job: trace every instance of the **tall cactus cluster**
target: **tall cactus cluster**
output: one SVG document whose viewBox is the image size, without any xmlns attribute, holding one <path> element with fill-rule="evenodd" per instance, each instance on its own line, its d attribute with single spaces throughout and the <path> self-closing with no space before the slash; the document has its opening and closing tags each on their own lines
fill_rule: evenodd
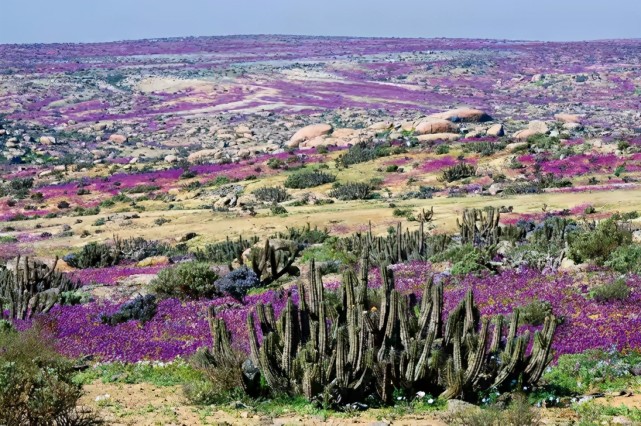
<svg viewBox="0 0 641 426">
<path fill-rule="evenodd" d="M 268 285 L 277 280 L 286 274 L 293 275 L 298 275 L 298 268 L 293 265 L 301 250 L 301 245 L 294 243 L 288 244 L 282 247 L 275 247 L 267 238 L 262 249 L 252 249 L 250 255 L 250 262 L 252 270 L 260 280 L 261 285 Z M 242 254 L 238 256 L 237 261 L 243 267 L 245 262 Z M 235 270 L 230 262 L 229 267 L 230 271 Z"/>
<path fill-rule="evenodd" d="M 304 396 L 310 400 L 339 405 L 374 397 L 385 403 L 392 403 L 394 390 L 400 390 L 410 394 L 421 391 L 446 399 L 455 398 L 474 400 L 480 391 L 491 388 L 508 389 L 514 380 L 525 385 L 536 384 L 550 360 L 550 348 L 556 325 L 555 317 L 548 316 L 541 331 L 535 333 L 531 353 L 525 353 L 532 335 L 528 332 L 517 335 L 518 311 L 512 313 L 505 339 L 503 317 L 480 318 L 471 290 L 443 323 L 443 287 L 430 281 L 425 286 L 420 305 L 415 306 L 413 299 L 395 290 L 393 272 L 382 267 L 382 287 L 376 291 L 368 288 L 368 260 L 364 255 L 358 277 L 354 271 L 346 272 L 337 294 L 324 290 L 321 277 L 312 263 L 308 281 L 299 284 L 299 304 L 295 305 L 290 296 L 278 319 L 271 304 L 258 304 L 255 308 L 257 324 L 252 313 L 247 318 L 250 347 L 250 363 L 258 368 L 262 377 L 272 391 Z M 223 321 L 212 321 L 213 354 L 219 352 L 225 358 L 229 344 L 229 334 Z M 245 379 L 247 393 L 256 392 Z M 258 329 L 263 336 L 260 344 Z"/>
<path fill-rule="evenodd" d="M 497 244 L 501 235 L 501 229 L 499 225 L 500 215 L 499 210 L 493 207 L 487 207 L 481 210 L 473 208 L 464 210 L 461 220 L 457 219 L 462 244 L 472 244 L 476 246 L 489 246 Z"/>
<path fill-rule="evenodd" d="M 372 232 L 371 222 L 368 233 L 356 233 L 349 237 L 343 239 L 339 242 L 339 246 L 342 250 L 360 255 L 365 252 L 369 253 L 369 258 L 371 262 L 382 264 L 393 264 L 416 260 L 427 260 L 433 253 L 438 244 L 435 245 L 431 244 L 425 231 L 425 221 L 420 221 L 418 230 L 412 231 L 407 228 L 404 232 L 400 222 L 397 224 L 395 232 L 386 236 L 374 236 Z"/>
<path fill-rule="evenodd" d="M 239 236 L 237 240 L 231 240 L 228 236 L 225 241 L 212 244 L 208 244 L 202 249 L 199 248 L 195 253 L 196 259 L 200 261 L 208 261 L 218 263 L 227 263 L 231 262 L 235 259 L 242 257 L 242 253 L 247 249 L 251 247 L 259 241 L 259 237 L 255 236 L 246 239 L 241 236 Z"/>
<path fill-rule="evenodd" d="M 79 284 L 70 280 L 61 273 L 54 270 L 59 259 L 57 259 L 51 268 L 42 263 L 28 258 L 17 257 L 14 265 L 9 265 L 8 269 L 0 270 L 0 305 L 8 306 L 9 319 L 28 319 L 39 313 L 46 313 L 59 301 L 62 292 L 78 289 Z M 0 309 L 0 319 L 3 315 L 4 309 Z"/>
</svg>

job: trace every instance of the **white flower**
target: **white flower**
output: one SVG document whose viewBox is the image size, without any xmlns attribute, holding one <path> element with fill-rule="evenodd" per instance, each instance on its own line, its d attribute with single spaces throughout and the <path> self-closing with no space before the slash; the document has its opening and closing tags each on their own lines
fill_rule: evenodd
<svg viewBox="0 0 641 426">
<path fill-rule="evenodd" d="M 434 399 L 431 398 L 427 400 L 428 404 L 432 404 L 434 403 Z"/>
<path fill-rule="evenodd" d="M 416 395 L 418 398 L 422 398 L 425 397 L 426 393 L 422 391 L 418 391 L 416 394 Z"/>
</svg>

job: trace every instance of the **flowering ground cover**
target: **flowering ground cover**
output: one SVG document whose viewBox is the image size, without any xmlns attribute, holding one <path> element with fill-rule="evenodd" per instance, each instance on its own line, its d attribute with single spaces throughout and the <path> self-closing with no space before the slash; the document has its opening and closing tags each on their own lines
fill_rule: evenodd
<svg viewBox="0 0 641 426">
<path fill-rule="evenodd" d="M 542 272 L 531 269 L 507 270 L 496 275 L 469 275 L 461 278 L 436 274 L 428 262 L 393 265 L 397 287 L 403 294 L 414 294 L 420 298 L 425 283 L 431 274 L 444 283 L 445 311 L 449 311 L 461 300 L 467 290 L 471 288 L 483 315 L 509 314 L 514 307 L 522 307 L 533 301 L 546 301 L 551 304 L 554 314 L 562 319 L 553 345 L 556 355 L 577 353 L 596 348 L 606 349 L 614 347 L 622 351 L 641 348 L 641 318 L 637 311 L 641 298 L 641 278 L 630 276 L 626 281 L 632 290 L 629 299 L 619 302 L 600 303 L 590 298 L 590 287 L 599 283 L 611 282 L 618 277 L 610 272 L 598 271 L 579 274 Z M 170 360 L 177 356 L 187 357 L 198 348 L 209 344 L 211 338 L 207 321 L 207 308 L 211 305 L 218 307 L 219 316 L 227 322 L 237 348 L 248 352 L 246 317 L 257 302 L 272 303 L 277 316 L 284 307 L 287 293 L 281 290 L 268 290 L 260 294 L 246 296 L 243 304 L 229 297 L 212 300 L 181 301 L 175 298 L 160 301 L 157 315 L 144 325 L 131 321 L 115 326 L 104 325 L 99 315 L 114 313 L 119 303 L 100 301 L 74 306 L 58 306 L 42 319 L 59 343 L 60 349 L 69 356 L 93 355 L 104 361 Z M 372 288 L 380 287 L 380 274 L 373 269 L 370 284 Z M 339 284 L 337 280 L 327 280 L 326 285 L 329 291 L 337 289 Z M 296 288 L 288 290 L 296 303 L 298 297 Z"/>
</svg>

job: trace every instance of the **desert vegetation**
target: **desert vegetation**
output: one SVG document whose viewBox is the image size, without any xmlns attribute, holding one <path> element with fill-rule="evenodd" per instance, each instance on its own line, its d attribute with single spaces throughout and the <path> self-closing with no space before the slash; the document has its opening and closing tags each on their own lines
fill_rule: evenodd
<svg viewBox="0 0 641 426">
<path fill-rule="evenodd" d="M 406 416 L 449 424 L 539 424 L 556 416 L 578 424 L 601 424 L 615 417 L 641 422 L 639 409 L 605 404 L 604 395 L 615 399 L 638 391 L 641 360 L 640 190 L 641 155 L 638 131 L 638 42 L 622 40 L 571 44 L 458 40 L 336 39 L 259 36 L 138 41 L 128 42 L 125 61 L 121 43 L 56 46 L 56 60 L 42 53 L 46 46 L 0 46 L 0 172 L 0 424 L 111 424 L 151 416 L 157 423 L 220 422 L 299 418 L 400 419 Z M 162 53 L 181 66 L 163 67 L 153 57 Z M 132 409 L 138 393 L 145 404 Z"/>
</svg>

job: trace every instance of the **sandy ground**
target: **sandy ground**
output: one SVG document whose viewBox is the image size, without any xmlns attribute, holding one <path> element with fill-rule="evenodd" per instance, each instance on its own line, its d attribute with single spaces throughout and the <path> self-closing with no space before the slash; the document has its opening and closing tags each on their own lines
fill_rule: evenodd
<svg viewBox="0 0 641 426">
<path fill-rule="evenodd" d="M 206 209 L 184 210 L 155 210 L 151 208 L 141 213 L 137 219 L 107 222 L 101 234 L 95 234 L 96 227 L 90 226 L 99 218 L 105 218 L 115 213 L 106 212 L 99 215 L 81 217 L 82 223 L 76 223 L 78 218 L 67 217 L 34 221 L 15 222 L 16 232 L 49 232 L 56 234 L 65 224 L 71 226 L 75 235 L 65 238 L 54 238 L 38 242 L 35 248 L 38 254 L 65 254 L 72 248 L 78 248 L 89 242 L 110 239 L 114 234 L 123 238 L 141 236 L 150 239 L 174 240 L 191 231 L 200 235 L 189 244 L 197 246 L 242 235 L 248 237 L 253 235 L 268 236 L 292 226 L 302 226 L 308 223 L 313 227 L 327 228 L 335 234 L 345 234 L 364 229 L 370 220 L 373 224 L 375 233 L 384 234 L 388 227 L 397 223 L 400 219 L 394 216 L 387 200 L 342 202 L 321 206 L 287 207 L 289 214 L 285 217 L 274 217 L 266 210 L 259 210 L 257 215 L 252 217 L 216 212 Z M 641 188 L 636 190 L 522 195 L 502 198 L 474 196 L 462 198 L 439 198 L 424 200 L 396 201 L 396 207 L 411 208 L 417 213 L 423 208 L 427 209 L 434 207 L 434 224 L 439 232 L 456 232 L 456 220 L 464 208 L 491 206 L 513 206 L 515 213 L 540 213 L 545 203 L 548 211 L 572 207 L 582 204 L 592 204 L 600 211 L 635 211 L 641 203 Z M 153 221 L 161 216 L 172 221 L 158 228 Z M 182 203 L 186 207 L 202 204 L 203 200 L 187 200 Z M 84 229 L 92 233 L 89 237 L 79 238 Z M 405 222 L 402 226 L 417 227 L 417 222 Z M 42 227 L 38 229 L 33 228 L 39 223 Z"/>
<path fill-rule="evenodd" d="M 445 426 L 445 423 L 430 415 L 406 415 L 401 418 L 382 417 L 378 409 L 356 414 L 350 418 L 313 416 L 305 416 L 293 414 L 274 417 L 257 414 L 250 409 L 221 410 L 215 407 L 198 407 L 188 405 L 179 386 L 157 387 L 147 384 L 128 385 L 124 384 L 107 384 L 97 383 L 84 387 L 86 395 L 81 399 L 80 404 L 98 411 L 108 424 L 116 426 L 135 425 L 141 426 L 154 425 L 222 425 L 226 424 L 241 425 L 375 425 L 391 424 L 406 426 L 420 425 L 429 426 Z M 96 398 L 104 398 L 108 393 L 109 397 L 97 402 Z"/>
</svg>

